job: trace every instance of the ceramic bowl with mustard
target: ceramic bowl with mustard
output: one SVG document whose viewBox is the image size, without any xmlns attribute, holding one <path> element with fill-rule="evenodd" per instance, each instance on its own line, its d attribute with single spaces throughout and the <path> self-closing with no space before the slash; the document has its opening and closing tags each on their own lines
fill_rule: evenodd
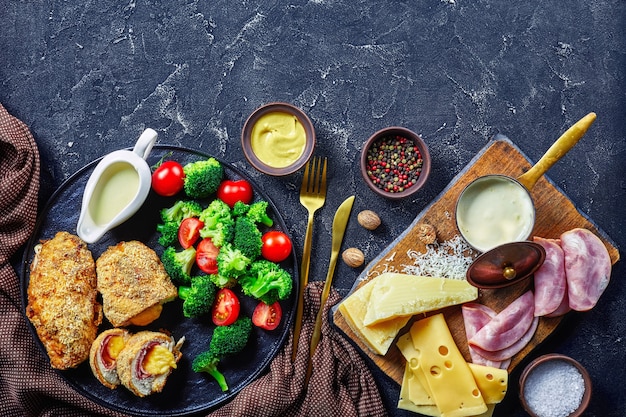
<svg viewBox="0 0 626 417">
<path fill-rule="evenodd" d="M 259 171 L 269 175 L 280 176 L 292 174 L 304 166 L 311 156 L 315 146 L 316 137 L 312 122 L 302 110 L 288 103 L 276 102 L 261 106 L 252 113 L 245 122 L 242 132 L 242 147 L 246 158 L 251 165 Z"/>
</svg>

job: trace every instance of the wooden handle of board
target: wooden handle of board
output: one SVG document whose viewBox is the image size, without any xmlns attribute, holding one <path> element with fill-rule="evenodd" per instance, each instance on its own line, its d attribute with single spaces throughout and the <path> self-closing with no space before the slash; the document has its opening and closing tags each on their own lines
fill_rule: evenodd
<svg viewBox="0 0 626 417">
<path fill-rule="evenodd" d="M 583 117 L 560 136 L 557 140 L 531 169 L 519 177 L 518 180 L 524 187 L 530 191 L 534 186 L 537 180 L 544 174 L 561 158 L 582 138 L 596 118 L 596 114 L 592 112 Z"/>
</svg>

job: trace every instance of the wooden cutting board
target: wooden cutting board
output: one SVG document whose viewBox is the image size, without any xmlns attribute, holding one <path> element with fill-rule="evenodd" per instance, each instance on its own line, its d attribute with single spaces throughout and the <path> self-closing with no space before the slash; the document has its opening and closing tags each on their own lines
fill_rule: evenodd
<svg viewBox="0 0 626 417">
<path fill-rule="evenodd" d="M 457 199 L 464 188 L 472 181 L 478 177 L 489 174 L 503 174 L 516 178 L 528 170 L 532 165 L 522 152 L 507 138 L 500 136 L 491 141 L 487 145 L 429 206 L 422 211 L 405 231 L 368 265 L 356 281 L 352 291 L 354 291 L 373 277 L 390 270 L 401 271 L 404 265 L 410 265 L 414 262 L 406 253 L 412 249 L 424 254 L 426 246 L 418 240 L 416 226 L 421 222 L 433 225 L 436 229 L 438 242 L 449 241 L 458 235 L 454 216 Z M 607 235 L 576 209 L 573 203 L 552 183 L 544 176 L 538 180 L 531 193 L 536 209 L 536 221 L 533 235 L 548 238 L 557 238 L 564 232 L 578 227 L 587 228 L 599 236 L 607 247 L 613 265 L 619 260 L 619 252 Z M 369 350 L 351 330 L 340 311 L 335 308 L 333 312 L 334 324 L 357 344 L 373 361 L 382 371 L 401 384 L 405 364 L 405 360 L 394 343 L 385 357 L 378 355 Z M 498 312 L 530 288 L 533 282 L 529 279 L 504 289 L 479 290 L 479 297 L 477 301 L 490 307 Z M 511 371 L 536 347 L 554 331 L 564 317 L 550 318 L 541 317 L 536 333 L 528 345 L 512 359 L 509 369 Z M 453 306 L 433 313 L 443 312 L 456 343 L 466 360 L 470 361 L 462 315 L 460 306 Z M 404 334 L 412 324 L 411 320 L 399 334 Z"/>
</svg>

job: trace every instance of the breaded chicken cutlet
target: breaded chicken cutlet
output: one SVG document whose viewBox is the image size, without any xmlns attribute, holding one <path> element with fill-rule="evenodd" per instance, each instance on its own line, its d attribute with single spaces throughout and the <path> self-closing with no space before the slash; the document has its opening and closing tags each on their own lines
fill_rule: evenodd
<svg viewBox="0 0 626 417">
<path fill-rule="evenodd" d="M 33 325 L 39 338 L 47 351 L 52 367 L 62 370 L 75 367 L 86 360 L 102 319 L 102 307 L 97 298 L 95 263 L 86 243 L 78 237 L 66 232 L 58 232 L 52 239 L 45 241 L 35 247 L 35 256 L 31 265 L 29 283 L 27 291 L 28 299 L 26 310 L 26 315 Z"/>
<path fill-rule="evenodd" d="M 110 247 L 96 260 L 97 282 L 97 288 L 102 295 L 104 314 L 114 327 L 118 327 L 130 325 L 147 325 L 159 317 L 162 310 L 162 304 L 177 298 L 177 289 L 172 283 L 158 255 L 149 247 L 138 241 L 127 241 Z"/>
</svg>

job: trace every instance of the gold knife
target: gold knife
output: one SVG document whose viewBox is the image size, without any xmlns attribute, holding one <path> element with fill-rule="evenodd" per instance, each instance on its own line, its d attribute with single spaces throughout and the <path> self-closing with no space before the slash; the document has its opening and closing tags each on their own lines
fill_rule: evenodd
<svg viewBox="0 0 626 417">
<path fill-rule="evenodd" d="M 322 291 L 320 307 L 318 311 L 315 324 L 310 343 L 310 352 L 305 384 L 308 380 L 312 371 L 312 363 L 311 359 L 313 356 L 321 336 L 321 328 L 324 306 L 328 298 L 336 264 L 343 239 L 355 197 L 351 196 L 340 205 L 335 214 L 332 227 L 332 232 L 331 255 L 326 280 Z"/>
</svg>

